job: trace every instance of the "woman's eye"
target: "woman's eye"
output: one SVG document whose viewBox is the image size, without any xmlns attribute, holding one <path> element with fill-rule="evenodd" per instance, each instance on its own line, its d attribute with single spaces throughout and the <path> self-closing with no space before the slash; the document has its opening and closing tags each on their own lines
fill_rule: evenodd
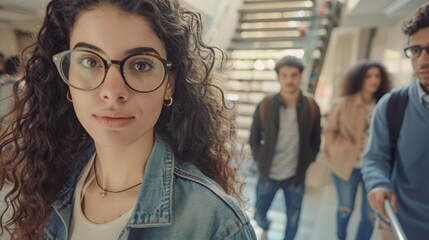
<svg viewBox="0 0 429 240">
<path fill-rule="evenodd" d="M 96 59 L 92 58 L 84 58 L 80 60 L 80 64 L 84 66 L 84 67 L 91 68 L 97 67 L 98 63 L 98 61 Z"/>
<path fill-rule="evenodd" d="M 150 64 L 147 62 L 137 62 L 132 65 L 132 69 L 138 71 L 148 71 L 152 68 L 151 64 Z"/>
</svg>

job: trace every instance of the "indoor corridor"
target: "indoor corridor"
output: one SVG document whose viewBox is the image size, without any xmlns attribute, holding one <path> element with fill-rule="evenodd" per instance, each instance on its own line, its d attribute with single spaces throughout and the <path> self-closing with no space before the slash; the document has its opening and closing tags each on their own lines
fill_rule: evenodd
<svg viewBox="0 0 429 240">
<path fill-rule="evenodd" d="M 318 160 L 312 164 L 307 173 L 306 185 L 306 189 L 303 202 L 299 227 L 296 240 L 335 240 L 335 219 L 337 199 L 335 188 L 332 182 L 330 173 L 326 167 L 320 153 Z M 271 226 L 268 232 L 266 240 L 283 240 L 286 221 L 284 199 L 282 191 L 278 191 L 268 214 L 268 218 L 271 222 Z M 258 177 L 255 171 L 249 166 L 250 162 L 246 163 L 247 171 L 246 183 L 244 191 L 244 195 L 248 200 L 248 207 L 247 211 L 255 230 L 258 240 L 265 240 L 261 237 L 263 233 L 262 230 L 253 219 L 255 198 L 255 188 L 257 183 Z M 350 221 L 348 231 L 349 240 L 354 238 L 357 227 L 360 213 L 360 196 L 357 195 L 354 212 Z"/>
</svg>

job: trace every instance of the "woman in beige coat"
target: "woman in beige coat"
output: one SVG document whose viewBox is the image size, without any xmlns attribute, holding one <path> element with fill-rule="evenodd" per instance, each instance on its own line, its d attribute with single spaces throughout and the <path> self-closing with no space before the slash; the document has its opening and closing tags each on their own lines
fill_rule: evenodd
<svg viewBox="0 0 429 240">
<path fill-rule="evenodd" d="M 329 167 L 333 173 L 333 178 L 336 188 L 338 197 L 337 222 L 337 235 L 338 239 L 346 239 L 348 222 L 352 214 L 357 190 L 359 185 L 363 185 L 362 176 L 360 171 L 363 152 L 366 145 L 372 111 L 377 101 L 390 89 L 389 78 L 385 69 L 380 63 L 366 62 L 358 65 L 348 72 L 342 83 L 342 98 L 335 104 L 332 107 L 327 120 L 324 131 L 325 140 L 324 157 Z M 365 240 L 370 239 L 373 230 L 374 220 L 373 213 L 366 198 L 366 194 L 362 194 L 361 218 L 356 237 L 359 240 Z"/>
</svg>

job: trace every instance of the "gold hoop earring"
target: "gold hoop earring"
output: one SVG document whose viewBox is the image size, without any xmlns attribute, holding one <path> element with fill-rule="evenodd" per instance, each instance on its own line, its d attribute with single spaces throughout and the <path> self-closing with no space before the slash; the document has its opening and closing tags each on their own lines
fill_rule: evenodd
<svg viewBox="0 0 429 240">
<path fill-rule="evenodd" d="M 70 91 L 69 90 L 66 94 L 66 99 L 70 102 L 72 102 L 72 99 Z"/>
<path fill-rule="evenodd" d="M 164 99 L 163 105 L 167 107 L 171 106 L 173 103 L 173 97 L 169 97 L 169 99 Z"/>
</svg>

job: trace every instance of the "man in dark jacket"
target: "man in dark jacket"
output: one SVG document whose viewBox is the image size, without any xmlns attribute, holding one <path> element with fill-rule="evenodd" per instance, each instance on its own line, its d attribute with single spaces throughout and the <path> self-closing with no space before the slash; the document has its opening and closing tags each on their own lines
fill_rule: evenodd
<svg viewBox="0 0 429 240">
<path fill-rule="evenodd" d="M 270 226 L 267 217 L 267 213 L 277 190 L 282 189 L 285 197 L 287 221 L 285 240 L 293 240 L 297 232 L 305 186 L 305 175 L 309 165 L 314 161 L 319 150 L 321 129 L 320 124 L 320 110 L 313 98 L 304 96 L 299 88 L 304 67 L 302 62 L 299 58 L 291 56 L 285 56 L 276 63 L 275 70 L 281 87 L 280 92 L 272 96 L 267 96 L 259 103 L 254 115 L 249 142 L 255 159 L 258 164 L 260 176 L 256 189 L 256 208 L 255 219 L 259 226 L 266 232 Z"/>
</svg>

